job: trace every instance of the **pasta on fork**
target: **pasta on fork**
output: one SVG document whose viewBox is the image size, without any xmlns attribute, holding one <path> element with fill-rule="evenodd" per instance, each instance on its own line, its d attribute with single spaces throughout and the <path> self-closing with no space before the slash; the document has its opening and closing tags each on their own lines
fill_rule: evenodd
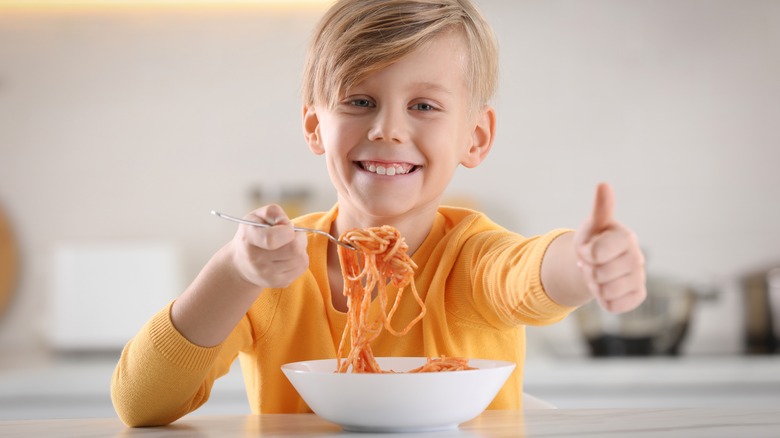
<svg viewBox="0 0 780 438">
<path fill-rule="evenodd" d="M 344 282 L 344 294 L 347 298 L 347 323 L 341 338 L 337 354 L 337 372 L 370 373 L 394 372 L 381 370 L 372 352 L 371 343 L 384 329 L 396 336 L 402 336 L 408 333 L 411 328 L 423 318 L 426 312 L 425 306 L 416 289 L 414 282 L 414 270 L 418 267 L 407 253 L 408 247 L 397 229 L 388 225 L 384 226 L 350 230 L 342 235 L 339 240 L 353 246 L 357 250 L 338 248 Z M 420 313 L 401 330 L 396 330 L 392 325 L 392 319 L 407 288 L 411 291 L 420 308 Z M 407 372 L 434 372 L 472 369 L 465 358 L 443 357 L 428 358 L 426 364 Z M 381 309 L 381 313 L 378 318 L 371 320 L 369 311 L 375 288 Z M 387 285 L 394 285 L 398 291 L 392 306 L 388 311 Z M 347 338 L 349 338 L 351 348 L 347 357 L 343 359 Z"/>
</svg>

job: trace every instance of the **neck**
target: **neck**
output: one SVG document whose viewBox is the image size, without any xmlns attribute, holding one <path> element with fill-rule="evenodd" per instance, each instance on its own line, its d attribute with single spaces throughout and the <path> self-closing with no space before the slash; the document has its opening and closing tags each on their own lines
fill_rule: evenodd
<svg viewBox="0 0 780 438">
<path fill-rule="evenodd" d="M 386 225 L 393 226 L 400 232 L 409 248 L 409 255 L 414 254 L 428 235 L 433 224 L 438 208 L 438 203 L 433 205 L 396 215 L 370 215 L 352 208 L 348 204 L 340 202 L 338 208 L 338 215 L 333 224 L 331 232 L 336 237 L 351 229 L 376 227 Z"/>
</svg>

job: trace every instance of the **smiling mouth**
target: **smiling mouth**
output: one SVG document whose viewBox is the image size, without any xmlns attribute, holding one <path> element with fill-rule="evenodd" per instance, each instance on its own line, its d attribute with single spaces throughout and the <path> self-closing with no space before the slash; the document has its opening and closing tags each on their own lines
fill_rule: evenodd
<svg viewBox="0 0 780 438">
<path fill-rule="evenodd" d="M 412 163 L 393 163 L 369 161 L 358 161 L 357 164 L 360 168 L 368 172 L 380 175 L 392 176 L 399 175 L 405 175 L 413 172 L 420 168 L 421 166 L 410 164 Z"/>
</svg>

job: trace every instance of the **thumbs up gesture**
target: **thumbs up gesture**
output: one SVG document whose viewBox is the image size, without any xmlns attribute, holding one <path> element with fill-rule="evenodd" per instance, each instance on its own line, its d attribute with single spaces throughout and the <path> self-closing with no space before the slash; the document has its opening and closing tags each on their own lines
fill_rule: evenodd
<svg viewBox="0 0 780 438">
<path fill-rule="evenodd" d="M 600 184 L 597 189 L 592 213 L 575 233 L 574 242 L 577 262 L 589 291 L 604 309 L 614 313 L 620 313 L 632 310 L 641 304 L 646 296 L 644 258 L 635 235 L 632 231 L 614 219 L 613 214 L 615 201 L 612 189 L 608 184 Z"/>
</svg>

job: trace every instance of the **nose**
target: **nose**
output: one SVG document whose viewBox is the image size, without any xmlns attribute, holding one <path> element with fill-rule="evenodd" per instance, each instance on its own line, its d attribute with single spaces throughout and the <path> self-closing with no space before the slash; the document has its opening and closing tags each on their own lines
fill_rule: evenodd
<svg viewBox="0 0 780 438">
<path fill-rule="evenodd" d="M 405 143 L 408 139 L 408 128 L 406 124 L 406 115 L 404 111 L 397 110 L 386 107 L 377 111 L 376 115 L 373 119 L 371 128 L 368 135 L 370 141 L 384 141 L 396 143 Z"/>
</svg>

